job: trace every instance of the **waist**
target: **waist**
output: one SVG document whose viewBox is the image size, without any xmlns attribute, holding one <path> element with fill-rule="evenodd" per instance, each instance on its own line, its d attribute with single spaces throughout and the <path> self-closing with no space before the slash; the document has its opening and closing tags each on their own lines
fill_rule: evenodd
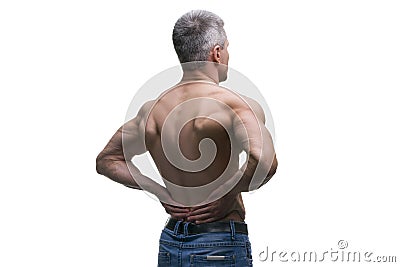
<svg viewBox="0 0 400 267">
<path fill-rule="evenodd" d="M 247 224 L 243 222 L 233 221 L 222 221 L 207 223 L 200 224 L 196 224 L 188 222 L 179 221 L 174 218 L 169 218 L 167 224 L 166 222 L 165 228 L 175 232 L 175 231 L 180 234 L 185 234 L 185 224 L 188 236 L 189 235 L 205 233 L 226 232 L 232 232 L 248 235 Z"/>
</svg>

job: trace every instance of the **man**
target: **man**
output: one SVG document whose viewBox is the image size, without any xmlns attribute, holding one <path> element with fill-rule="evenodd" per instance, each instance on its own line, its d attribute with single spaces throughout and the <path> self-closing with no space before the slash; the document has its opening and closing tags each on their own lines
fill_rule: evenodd
<svg viewBox="0 0 400 267">
<path fill-rule="evenodd" d="M 218 16 L 210 12 L 198 10 L 186 13 L 176 22 L 173 32 L 173 43 L 179 59 L 182 64 L 183 74 L 182 81 L 155 99 L 144 103 L 135 118 L 129 121 L 117 131 L 97 158 L 97 171 L 117 182 L 132 188 L 146 190 L 156 195 L 165 209 L 171 216 L 161 234 L 158 258 L 159 266 L 197 266 L 203 264 L 215 266 L 232 266 L 252 266 L 251 251 L 245 220 L 245 210 L 240 193 L 256 189 L 265 184 L 275 174 L 277 162 L 271 137 L 265 126 L 265 117 L 261 106 L 254 100 L 218 86 L 219 82 L 224 81 L 227 77 L 227 67 L 229 59 L 228 44 L 223 22 Z M 142 174 L 131 161 L 132 157 L 149 151 L 165 183 L 164 187 Z M 247 155 L 247 162 L 239 169 L 239 155 L 244 150 Z"/>
</svg>

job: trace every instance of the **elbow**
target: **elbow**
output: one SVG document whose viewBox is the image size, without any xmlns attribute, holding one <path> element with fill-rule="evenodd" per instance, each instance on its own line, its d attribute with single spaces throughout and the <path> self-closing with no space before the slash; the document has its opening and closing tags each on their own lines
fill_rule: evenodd
<svg viewBox="0 0 400 267">
<path fill-rule="evenodd" d="M 276 155 L 275 153 L 273 161 L 269 169 L 267 177 L 270 178 L 276 173 L 278 165 L 278 161 L 277 160 Z"/>
<path fill-rule="evenodd" d="M 278 164 L 275 153 L 273 157 L 272 154 L 269 158 L 261 157 L 258 161 L 258 170 L 254 173 L 253 178 L 255 179 L 254 182 L 253 186 L 251 190 L 259 189 L 261 187 L 267 183 L 272 177 L 276 172 L 278 165 Z"/>
<path fill-rule="evenodd" d="M 99 154 L 96 159 L 96 172 L 99 174 L 104 175 L 104 159 L 101 154 Z"/>
<path fill-rule="evenodd" d="M 256 165 L 257 163 L 257 168 L 259 168 L 259 175 L 265 177 L 274 175 L 277 169 L 278 163 L 277 161 L 275 152 L 272 153 L 259 153 L 253 156 L 253 161 Z"/>
</svg>

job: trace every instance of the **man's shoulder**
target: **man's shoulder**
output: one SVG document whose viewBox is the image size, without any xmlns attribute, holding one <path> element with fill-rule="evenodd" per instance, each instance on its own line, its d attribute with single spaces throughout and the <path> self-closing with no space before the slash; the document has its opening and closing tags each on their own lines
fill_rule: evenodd
<svg viewBox="0 0 400 267">
<path fill-rule="evenodd" d="M 264 123 L 265 123 L 265 115 L 264 110 L 260 104 L 254 99 L 250 97 L 231 91 L 230 92 L 232 93 L 226 93 L 227 98 L 227 103 L 229 103 L 234 110 L 249 111 L 253 112 L 258 118 L 258 119 Z"/>
<path fill-rule="evenodd" d="M 147 116 L 148 114 L 149 113 L 156 102 L 156 100 L 154 99 L 152 100 L 150 100 L 144 103 L 139 110 L 138 115 L 138 116 L 143 117 Z"/>
<path fill-rule="evenodd" d="M 220 87 L 224 89 L 220 91 L 221 95 L 226 101 L 227 102 L 231 103 L 231 104 L 240 108 L 245 108 L 258 109 L 262 109 L 261 105 L 254 99 L 245 95 L 236 92 L 227 88 L 222 87 Z"/>
<path fill-rule="evenodd" d="M 246 101 L 249 106 L 250 109 L 255 113 L 259 120 L 265 123 L 265 114 L 264 110 L 260 104 L 255 99 L 242 95 L 243 99 Z"/>
</svg>

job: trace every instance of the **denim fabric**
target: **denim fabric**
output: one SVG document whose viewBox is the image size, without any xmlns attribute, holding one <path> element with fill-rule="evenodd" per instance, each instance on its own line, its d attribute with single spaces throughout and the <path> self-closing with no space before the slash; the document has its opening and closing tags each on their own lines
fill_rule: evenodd
<svg viewBox="0 0 400 267">
<path fill-rule="evenodd" d="M 175 231 L 165 228 L 162 231 L 159 242 L 158 267 L 168 267 L 166 266 L 181 267 L 191 266 L 199 267 L 203 266 L 212 267 L 224 266 L 231 267 L 229 266 L 241 267 L 252 266 L 251 246 L 248 235 L 235 232 L 231 222 L 231 232 L 206 233 L 190 235 L 187 235 L 187 231 L 182 234 L 177 233 L 177 228 L 180 223 L 184 224 L 185 229 L 187 229 L 188 222 L 178 221 L 175 226 Z"/>
</svg>

